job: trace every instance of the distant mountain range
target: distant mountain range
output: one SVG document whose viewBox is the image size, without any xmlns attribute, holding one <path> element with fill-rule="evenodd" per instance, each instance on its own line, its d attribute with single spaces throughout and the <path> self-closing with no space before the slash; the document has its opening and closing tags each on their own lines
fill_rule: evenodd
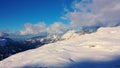
<svg viewBox="0 0 120 68">
<path fill-rule="evenodd" d="M 25 40 L 19 41 L 12 40 L 11 38 L 3 38 L 5 37 L 0 38 L 0 60 L 2 60 L 10 56 L 19 52 L 26 51 L 27 50 L 36 48 L 41 46 L 45 44 L 52 43 L 59 40 L 58 37 L 52 36 L 36 36 Z"/>
<path fill-rule="evenodd" d="M 22 40 L 17 40 L 17 41 L 13 38 L 14 39 L 8 38 L 3 38 L 5 37 L 0 38 L 0 60 L 2 60 L 14 54 L 24 51 L 31 49 L 37 48 L 43 46 L 45 44 L 53 43 L 54 42 L 63 40 L 67 40 L 71 38 L 73 38 L 80 35 L 80 33 L 75 32 L 77 31 L 72 30 L 67 32 L 62 36 L 54 35 L 41 36 L 37 35 L 38 36 L 33 36 L 33 37 Z"/>
</svg>

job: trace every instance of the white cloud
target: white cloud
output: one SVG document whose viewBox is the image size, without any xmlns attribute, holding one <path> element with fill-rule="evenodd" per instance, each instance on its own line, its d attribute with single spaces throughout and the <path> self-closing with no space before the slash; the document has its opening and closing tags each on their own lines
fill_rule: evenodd
<svg viewBox="0 0 120 68">
<path fill-rule="evenodd" d="M 74 11 L 73 12 L 69 12 L 65 15 L 71 22 L 71 26 L 75 27 L 78 26 L 84 27 L 85 25 L 85 27 L 88 26 L 115 26 L 120 24 L 120 18 L 119 20 L 120 16 L 120 0 L 83 0 L 81 1 L 75 1 L 72 5 L 72 6 L 74 9 Z"/>
<path fill-rule="evenodd" d="M 21 36 L 22 35 L 33 34 L 40 34 L 45 32 L 46 30 L 46 26 L 44 22 L 40 22 L 42 23 L 35 24 L 27 23 L 24 25 L 25 29 L 25 30 L 20 31 Z"/>
<path fill-rule="evenodd" d="M 20 31 L 21 36 L 22 35 L 35 34 L 42 34 L 46 33 L 51 34 L 61 34 L 68 30 L 70 28 L 68 27 L 64 24 L 63 24 L 60 22 L 56 22 L 48 27 L 46 25 L 44 22 L 43 22 L 36 24 L 26 23 L 25 26 L 25 30 Z"/>
<path fill-rule="evenodd" d="M 55 22 L 55 23 L 51 25 L 51 26 L 47 28 L 47 32 L 50 34 L 61 34 L 68 30 L 69 28 L 70 27 L 66 25 L 61 23 L 62 22 Z"/>
<path fill-rule="evenodd" d="M 90 13 L 85 13 L 75 12 L 71 12 L 67 14 L 69 15 L 68 16 L 71 21 L 71 25 L 72 27 L 81 26 L 88 26 L 95 25 L 95 23 L 93 23 L 97 20 L 95 20 L 96 16 Z"/>
<path fill-rule="evenodd" d="M 120 25 L 120 0 L 75 0 L 72 4 L 71 9 L 72 7 L 73 11 L 68 11 L 71 10 L 65 7 L 64 10 L 66 14 L 64 14 L 66 15 L 60 18 L 67 20 L 65 19 L 69 19 L 70 21 L 70 26 L 68 25 L 66 25 L 60 22 L 56 22 L 48 27 L 47 27 L 45 23 L 43 22 L 36 24 L 29 24 L 31 23 L 25 24 L 25 30 L 20 31 L 21 35 L 34 34 L 48 33 L 49 34 L 61 34 L 68 30 L 68 29 L 76 27 L 81 27 L 79 28 L 83 27 L 83 29 L 87 27 L 92 28 L 95 26 L 94 30 L 96 27 L 97 26 L 113 26 Z"/>
</svg>

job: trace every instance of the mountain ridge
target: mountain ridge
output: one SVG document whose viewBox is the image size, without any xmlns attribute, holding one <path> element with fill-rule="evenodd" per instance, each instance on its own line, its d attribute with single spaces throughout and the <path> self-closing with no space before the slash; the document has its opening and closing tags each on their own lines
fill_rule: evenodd
<svg viewBox="0 0 120 68">
<path fill-rule="evenodd" d="M 113 62 L 109 64 L 105 63 L 102 64 L 101 62 L 109 62 L 115 59 L 117 55 L 119 58 L 120 56 L 119 52 L 120 48 L 120 27 L 109 27 L 105 28 L 101 28 L 97 30 L 97 32 L 89 34 L 86 34 L 81 36 L 66 40 L 62 41 L 60 41 L 53 43 L 47 44 L 41 47 L 34 49 L 19 53 L 8 58 L 2 61 L 0 61 L 0 67 L 3 68 L 38 68 L 42 67 L 51 68 L 81 68 L 79 67 L 86 68 L 108 68 L 115 67 L 115 66 L 120 63 L 118 62 L 115 63 Z M 81 65 L 81 62 L 86 61 L 88 60 L 89 62 L 89 60 L 93 62 L 100 62 L 96 65 L 97 64 L 88 64 L 91 66 L 87 67 L 85 66 L 87 65 Z"/>
</svg>

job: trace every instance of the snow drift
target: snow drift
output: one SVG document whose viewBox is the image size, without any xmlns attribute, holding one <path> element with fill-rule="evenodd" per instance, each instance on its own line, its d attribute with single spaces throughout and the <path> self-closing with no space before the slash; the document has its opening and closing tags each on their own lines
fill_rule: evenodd
<svg viewBox="0 0 120 68">
<path fill-rule="evenodd" d="M 41 67 L 46 68 L 113 68 L 120 65 L 117 64 L 120 64 L 120 59 L 119 62 L 107 63 L 109 64 L 107 64 L 103 62 L 108 62 L 112 61 L 116 59 L 116 57 L 120 57 L 120 27 L 108 27 L 106 28 L 102 28 L 98 29 L 98 31 L 94 33 L 82 35 L 74 38 L 68 39 L 70 40 L 58 41 L 58 42 L 45 45 L 36 49 L 29 50 L 21 53 L 19 53 L 8 58 L 2 61 L 0 61 L 0 68 L 43 68 Z M 94 63 L 88 62 L 90 64 L 85 64 L 88 63 L 83 61 L 92 61 Z M 83 65 L 82 63 L 83 62 Z M 97 63 L 98 62 L 100 63 Z"/>
</svg>

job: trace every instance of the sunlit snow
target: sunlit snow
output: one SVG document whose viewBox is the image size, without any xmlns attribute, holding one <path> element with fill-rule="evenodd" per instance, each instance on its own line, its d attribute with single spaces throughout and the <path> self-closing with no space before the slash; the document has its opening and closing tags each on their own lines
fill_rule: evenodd
<svg viewBox="0 0 120 68">
<path fill-rule="evenodd" d="M 108 27 L 106 28 L 102 28 L 98 29 L 98 31 L 94 33 L 82 35 L 76 35 L 77 37 L 66 40 L 55 42 L 57 43 L 51 43 L 43 46 L 36 49 L 34 49 L 19 53 L 8 58 L 2 61 L 0 61 L 0 68 L 43 68 L 41 67 L 46 68 L 117 68 L 120 66 L 120 59 L 119 59 L 115 62 L 116 59 L 120 57 L 120 27 Z M 117 62 L 118 60 L 119 62 Z"/>
</svg>

